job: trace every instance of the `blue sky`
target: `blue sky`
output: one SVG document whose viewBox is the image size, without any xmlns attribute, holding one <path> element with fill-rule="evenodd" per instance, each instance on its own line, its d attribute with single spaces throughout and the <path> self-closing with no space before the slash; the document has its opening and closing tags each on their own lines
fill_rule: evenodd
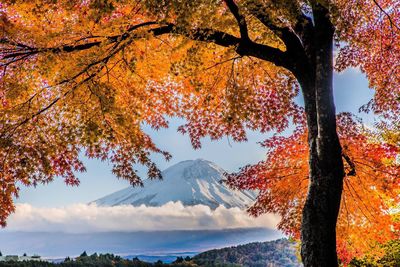
<svg viewBox="0 0 400 267">
<path fill-rule="evenodd" d="M 269 137 L 256 132 L 249 132 L 248 137 L 249 141 L 245 143 L 235 143 L 225 138 L 218 141 L 203 140 L 201 149 L 195 151 L 191 146 L 188 136 L 177 133 L 177 127 L 183 122 L 174 118 L 170 123 L 170 128 L 157 131 L 148 130 L 154 141 L 161 149 L 169 151 L 173 156 L 172 160 L 168 162 L 158 156 L 153 158 L 160 168 L 164 169 L 182 160 L 202 158 L 212 161 L 228 171 L 234 171 L 246 164 L 255 163 L 264 158 L 265 151 L 256 143 Z M 111 167 L 108 163 L 95 160 L 83 159 L 88 171 L 79 175 L 81 182 L 80 187 L 68 187 L 59 179 L 47 185 L 34 188 L 21 188 L 20 197 L 16 202 L 29 204 L 40 207 L 55 207 L 64 206 L 76 203 L 86 203 L 130 185 L 127 181 L 119 180 L 111 173 Z M 335 74 L 334 79 L 335 97 L 337 112 L 349 111 L 359 115 L 368 124 L 372 124 L 374 120 L 373 114 L 358 114 L 358 108 L 369 101 L 373 95 L 373 91 L 368 88 L 368 82 L 364 75 L 356 69 L 349 69 L 342 73 Z M 144 178 L 144 168 L 139 166 L 138 169 Z M 298 103 L 303 102 L 299 96 Z"/>
</svg>

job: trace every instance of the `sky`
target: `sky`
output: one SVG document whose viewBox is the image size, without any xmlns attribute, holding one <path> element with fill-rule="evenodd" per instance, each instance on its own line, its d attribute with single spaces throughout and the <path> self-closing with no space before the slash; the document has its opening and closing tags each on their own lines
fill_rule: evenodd
<svg viewBox="0 0 400 267">
<path fill-rule="evenodd" d="M 273 214 L 266 214 L 258 218 L 252 218 L 243 209 L 218 207 L 215 211 L 203 205 L 183 207 L 181 203 L 168 203 L 160 207 L 101 207 L 88 203 L 129 186 L 127 181 L 119 180 L 112 174 L 110 164 L 96 160 L 82 157 L 88 171 L 78 175 L 82 184 L 77 187 L 67 187 L 60 178 L 47 185 L 41 185 L 36 188 L 21 187 L 20 196 L 16 201 L 16 212 L 9 217 L 7 227 L 1 231 L 22 231 L 39 232 L 43 231 L 58 232 L 79 232 L 134 231 L 147 231 L 152 229 L 163 230 L 179 229 L 184 230 L 196 229 L 200 230 L 213 229 L 266 227 L 275 230 L 280 218 Z M 183 124 L 183 120 L 171 119 L 169 128 L 156 131 L 149 128 L 145 128 L 159 148 L 170 152 L 173 157 L 171 161 L 167 162 L 160 156 L 154 154 L 153 159 L 161 170 L 181 161 L 202 158 L 213 162 L 229 172 L 237 171 L 241 167 L 248 164 L 252 164 L 264 159 L 266 150 L 257 143 L 267 138 L 272 134 L 263 134 L 256 132 L 248 132 L 248 142 L 236 143 L 225 138 L 218 141 L 203 140 L 201 149 L 193 150 L 188 136 L 177 133 L 178 126 Z M 358 108 L 369 101 L 373 95 L 373 91 L 368 88 L 368 82 L 362 73 L 356 69 L 349 69 L 342 73 L 335 73 L 334 78 L 334 90 L 337 112 L 352 112 L 363 118 L 366 124 L 372 125 L 375 118 L 370 114 L 358 114 Z M 145 168 L 138 166 L 138 170 L 142 177 L 146 177 Z M 302 106 L 302 97 L 298 96 L 296 100 Z"/>
</svg>

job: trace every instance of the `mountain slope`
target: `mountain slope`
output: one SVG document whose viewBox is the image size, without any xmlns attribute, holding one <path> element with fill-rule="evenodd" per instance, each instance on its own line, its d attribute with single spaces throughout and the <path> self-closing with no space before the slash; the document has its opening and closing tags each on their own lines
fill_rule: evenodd
<svg viewBox="0 0 400 267">
<path fill-rule="evenodd" d="M 244 209 L 253 203 L 256 196 L 255 192 L 232 190 L 219 182 L 223 179 L 224 170 L 212 162 L 201 159 L 189 160 L 180 162 L 168 168 L 162 172 L 163 177 L 163 181 L 151 180 L 144 180 L 144 188 L 136 187 L 137 188 L 130 187 L 116 192 L 94 201 L 97 205 L 104 206 L 131 205 L 138 206 L 143 204 L 147 206 L 160 206 L 171 201 L 176 202 L 180 201 L 183 205 L 188 206 L 202 204 L 214 209 L 221 205 L 225 206 L 226 208 L 237 207 Z"/>
<path fill-rule="evenodd" d="M 280 239 L 275 241 L 263 242 L 259 242 L 219 249 L 215 249 L 201 253 L 193 257 L 193 261 L 200 266 L 222 266 L 232 264 L 239 266 L 252 267 L 263 267 L 267 266 L 274 267 L 298 267 L 302 266 L 297 257 L 295 244 L 286 239 Z"/>
</svg>

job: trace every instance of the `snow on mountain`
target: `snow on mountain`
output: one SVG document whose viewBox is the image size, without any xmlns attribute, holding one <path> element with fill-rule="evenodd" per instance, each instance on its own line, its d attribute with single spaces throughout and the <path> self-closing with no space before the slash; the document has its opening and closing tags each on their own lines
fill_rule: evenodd
<svg viewBox="0 0 400 267">
<path fill-rule="evenodd" d="M 176 202 L 180 201 L 183 205 L 188 206 L 202 204 L 214 209 L 221 205 L 227 208 L 236 207 L 243 209 L 251 205 L 254 201 L 256 197 L 256 192 L 232 190 L 220 182 L 223 178 L 224 170 L 215 164 L 209 161 L 201 159 L 189 160 L 180 162 L 168 168 L 162 172 L 163 176 L 163 180 L 144 180 L 144 187 L 130 187 L 116 192 L 94 201 L 97 205 L 102 206 L 132 205 L 138 206 L 143 204 L 147 206 L 161 206 L 169 202 Z"/>
</svg>

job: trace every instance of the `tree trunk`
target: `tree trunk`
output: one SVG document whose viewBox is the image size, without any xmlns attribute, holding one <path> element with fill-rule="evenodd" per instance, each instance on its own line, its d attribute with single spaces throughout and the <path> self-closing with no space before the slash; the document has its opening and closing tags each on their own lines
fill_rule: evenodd
<svg viewBox="0 0 400 267">
<path fill-rule="evenodd" d="M 334 102 L 332 81 L 333 77 L 333 65 L 332 61 L 333 53 L 332 43 L 333 39 L 333 27 L 329 20 L 324 12 L 316 12 L 315 19 L 315 28 L 313 44 L 314 49 L 312 57 L 312 74 L 300 80 L 304 97 L 309 133 L 308 139 L 309 145 L 309 188 L 307 198 L 303 210 L 301 236 L 301 254 L 304 266 L 309 267 L 321 266 L 325 267 L 338 266 L 336 247 L 336 224 L 339 211 L 343 185 L 344 169 L 340 142 L 336 130 L 336 118 Z"/>
</svg>

